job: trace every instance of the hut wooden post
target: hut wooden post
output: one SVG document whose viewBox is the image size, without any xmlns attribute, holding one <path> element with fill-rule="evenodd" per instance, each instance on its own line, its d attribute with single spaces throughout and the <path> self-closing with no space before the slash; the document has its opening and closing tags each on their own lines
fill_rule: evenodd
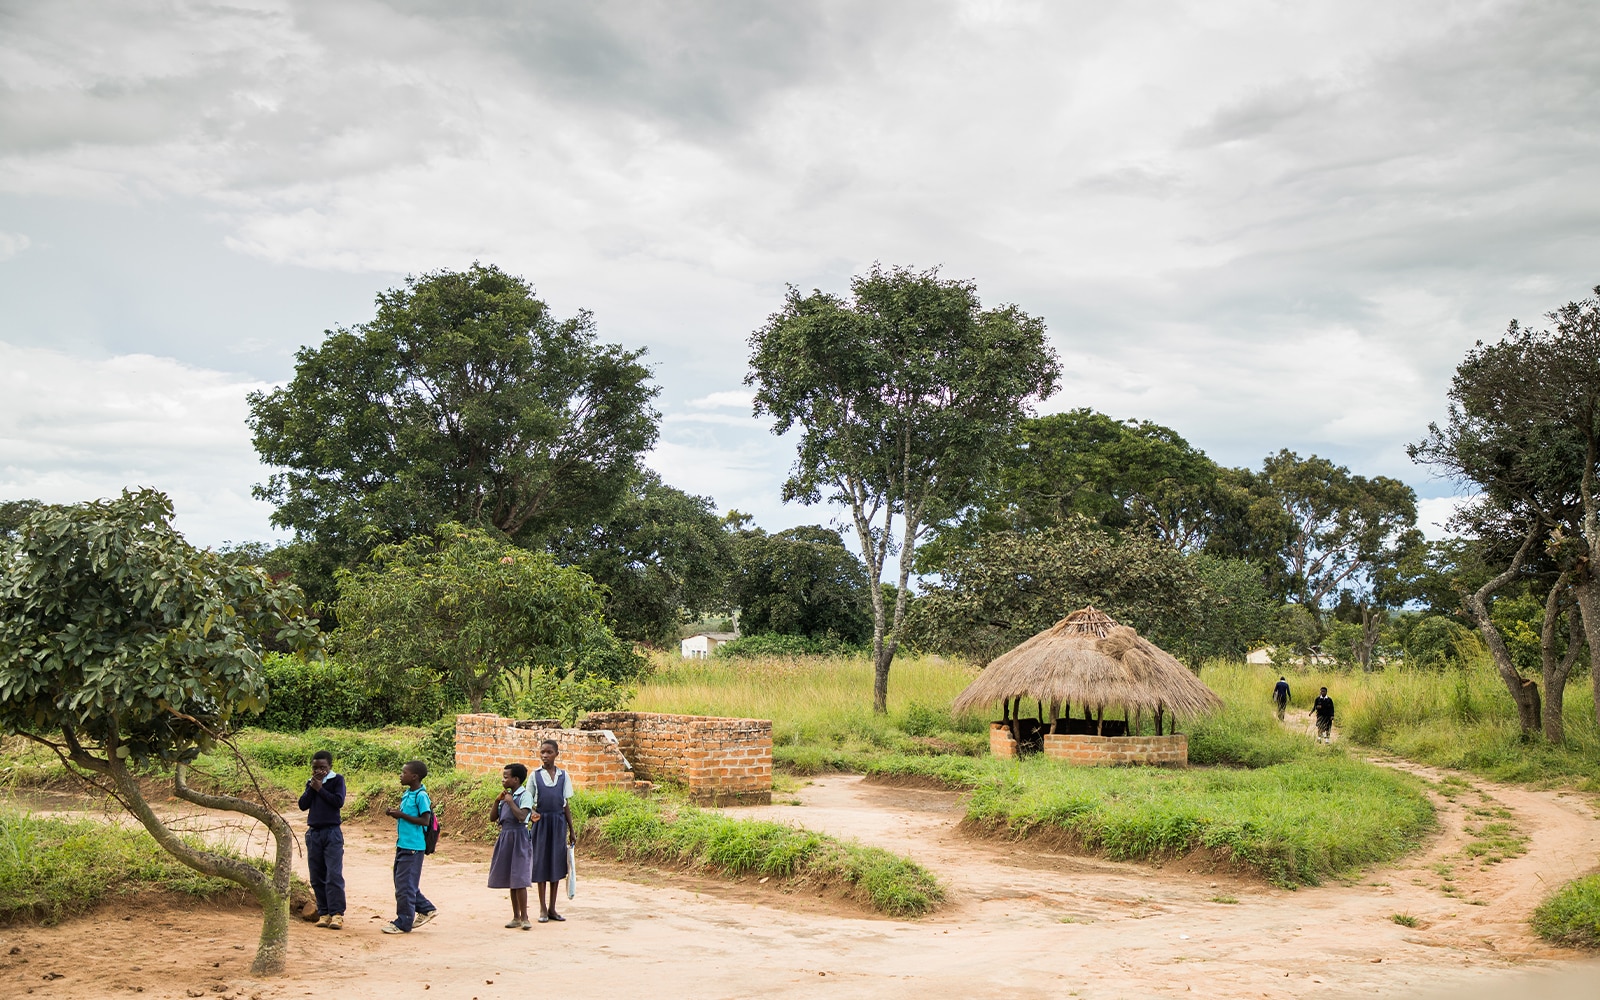
<svg viewBox="0 0 1600 1000">
<path fill-rule="evenodd" d="M 1096 714 L 1096 736 L 1103 735 L 1104 705 L 1097 707 Z"/>
<path fill-rule="evenodd" d="M 1158 703 L 1156 711 L 1155 721 L 1156 733 L 1157 736 L 1162 735 L 1162 727 L 1163 723 L 1164 707 L 1161 703 Z"/>
</svg>

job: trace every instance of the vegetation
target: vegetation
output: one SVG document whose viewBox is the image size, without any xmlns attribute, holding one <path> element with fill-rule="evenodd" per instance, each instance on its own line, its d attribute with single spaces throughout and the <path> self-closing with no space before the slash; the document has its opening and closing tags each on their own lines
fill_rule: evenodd
<svg viewBox="0 0 1600 1000">
<path fill-rule="evenodd" d="M 890 916 L 917 916 L 931 911 L 945 896 L 935 876 L 916 863 L 883 850 L 840 841 L 835 838 L 779 823 L 734 818 L 615 791 L 599 794 L 581 794 L 573 798 L 574 823 L 585 842 L 598 843 L 622 859 L 679 865 L 694 870 L 709 870 L 725 876 L 757 875 L 777 879 L 783 887 L 844 888 L 842 893 Z"/>
<path fill-rule="evenodd" d="M 262 641 L 309 642 L 316 636 L 314 623 L 303 617 L 298 589 L 274 583 L 260 570 L 230 564 L 212 553 L 193 548 L 171 527 L 172 502 L 156 491 L 139 491 L 114 500 L 40 509 L 26 520 L 16 538 L 0 548 L 7 584 L 0 592 L 0 734 L 17 734 L 53 751 L 70 767 L 117 798 L 169 854 L 202 874 L 238 882 L 263 906 L 263 926 L 252 970 L 260 975 L 284 970 L 294 837 L 285 820 L 260 799 L 199 791 L 187 784 L 188 767 L 248 712 L 261 708 L 267 692 L 260 650 Z M 197 806 L 245 814 L 266 826 L 276 842 L 275 862 L 265 871 L 227 854 L 197 846 L 176 835 L 152 810 L 139 779 L 145 773 L 170 774 L 174 795 Z"/>
<path fill-rule="evenodd" d="M 755 413 L 774 417 L 774 434 L 800 428 L 801 437 L 793 473 L 783 488 L 784 499 L 810 504 L 827 499 L 849 509 L 866 566 L 873 614 L 873 710 L 886 713 L 889 669 L 902 638 L 910 576 L 921 537 L 977 500 L 1031 401 L 1046 398 L 1055 390 L 1060 368 L 1041 321 L 1012 305 L 983 310 L 974 283 L 941 279 L 936 271 L 875 267 L 852 280 L 849 300 L 818 291 L 806 296 L 791 287 L 781 309 L 751 336 L 748 384 L 755 388 Z M 899 563 L 891 610 L 879 586 L 890 555 L 898 549 Z"/>
<path fill-rule="evenodd" d="M 1600 950 L 1600 874 L 1593 874 L 1568 883 L 1547 899 L 1536 910 L 1533 917 L 1534 930 L 1541 936 L 1554 943 L 1566 946 Z"/>
<path fill-rule="evenodd" d="M 868 575 L 860 559 L 846 548 L 838 531 L 816 525 L 802 526 L 770 534 L 745 525 L 743 515 L 733 515 L 737 523 L 737 568 L 732 579 L 729 598 L 740 610 L 740 629 L 745 636 L 778 635 L 814 641 L 830 640 L 864 647 L 873 632 Z"/>
<path fill-rule="evenodd" d="M 401 672 L 426 671 L 442 684 L 462 692 L 471 711 L 480 712 L 485 698 L 513 675 L 530 687 L 538 674 L 577 674 L 626 681 L 643 664 L 605 626 L 599 591 L 592 579 L 579 571 L 558 565 L 550 554 L 519 549 L 477 529 L 445 523 L 435 533 L 376 549 L 370 567 L 340 573 L 336 646 L 358 660 Z"/>
<path fill-rule="evenodd" d="M 555 533 L 601 522 L 616 508 L 640 469 L 640 456 L 655 442 L 657 415 L 650 405 L 656 391 L 639 353 L 599 342 L 589 313 L 558 320 L 527 283 L 492 266 L 475 265 L 463 272 L 440 271 L 408 279 L 405 287 L 378 294 L 376 318 L 354 329 L 337 329 L 320 345 L 297 352 L 294 378 L 282 388 L 249 396 L 254 444 L 264 463 L 278 469 L 255 493 L 276 506 L 272 523 L 297 532 L 294 573 L 316 600 L 332 602 L 332 571 L 360 563 L 374 547 L 432 533 L 439 523 L 454 521 L 499 532 L 525 548 L 542 549 Z"/>
<path fill-rule="evenodd" d="M 23 919 L 49 924 L 85 912 L 104 901 L 129 898 L 146 893 L 172 893 L 204 899 L 240 897 L 245 893 L 235 882 L 204 876 L 179 862 L 141 831 L 122 828 L 91 820 L 37 817 L 0 804 L 0 925 Z"/>
</svg>

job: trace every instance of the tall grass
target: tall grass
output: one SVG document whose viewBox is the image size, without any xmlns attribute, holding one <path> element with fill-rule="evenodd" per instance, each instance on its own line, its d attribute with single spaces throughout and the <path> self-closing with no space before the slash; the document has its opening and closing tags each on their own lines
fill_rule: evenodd
<svg viewBox="0 0 1600 1000">
<path fill-rule="evenodd" d="M 126 829 L 94 821 L 35 816 L 0 804 L 0 924 L 28 918 L 48 924 L 89 909 L 102 902 L 152 891 L 175 893 L 198 898 L 244 898 L 244 890 L 232 882 L 205 877 L 184 866 L 157 845 L 143 830 Z"/>
<path fill-rule="evenodd" d="M 1498 781 L 1538 784 L 1574 784 L 1585 790 L 1600 790 L 1600 727 L 1596 726 L 1591 689 L 1587 677 L 1575 678 L 1566 691 L 1564 713 L 1566 744 L 1553 746 L 1539 737 L 1523 738 L 1512 702 L 1492 664 L 1480 656 L 1459 669 L 1439 672 L 1392 669 L 1375 673 L 1299 670 L 1287 672 L 1293 693 L 1290 710 L 1302 721 L 1319 686 L 1327 686 L 1337 708 L 1336 727 L 1351 741 L 1431 765 L 1467 770 Z M 1240 705 L 1259 705 L 1263 718 L 1270 708 L 1269 694 L 1280 668 L 1214 662 L 1201 671 L 1201 678 L 1228 702 L 1230 712 Z"/>
<path fill-rule="evenodd" d="M 1600 950 L 1600 874 L 1593 874 L 1568 883 L 1547 899 L 1535 910 L 1532 920 L 1535 931 L 1548 940 L 1561 945 Z"/>
<path fill-rule="evenodd" d="M 890 677 L 890 713 L 879 716 L 872 711 L 873 669 L 869 657 L 744 658 L 687 660 L 665 654 L 657 657 L 653 674 L 642 684 L 628 708 L 638 711 L 772 719 L 775 763 L 808 773 L 832 768 L 855 769 L 861 755 L 877 752 L 977 754 L 987 749 L 987 715 L 951 716 L 949 704 L 978 674 L 974 667 L 937 657 L 906 657 L 895 660 Z"/>
</svg>

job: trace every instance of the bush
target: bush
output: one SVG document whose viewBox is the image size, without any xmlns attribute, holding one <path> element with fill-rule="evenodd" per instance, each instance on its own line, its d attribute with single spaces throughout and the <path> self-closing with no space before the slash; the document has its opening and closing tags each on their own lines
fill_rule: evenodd
<svg viewBox="0 0 1600 1000">
<path fill-rule="evenodd" d="M 1541 904 L 1536 910 L 1532 919 L 1534 930 L 1542 937 L 1558 945 L 1600 950 L 1600 874 L 1594 874 L 1568 883 Z"/>
<path fill-rule="evenodd" d="M 1474 638 L 1473 633 L 1449 617 L 1431 614 L 1417 622 L 1406 636 L 1404 644 L 1404 661 L 1407 668 L 1435 670 L 1462 666 L 1464 649 L 1470 647 Z"/>
<path fill-rule="evenodd" d="M 566 725 L 573 725 L 579 716 L 592 711 L 611 711 L 621 708 L 633 695 L 633 691 L 604 676 L 575 674 L 560 675 L 547 671 L 536 671 L 509 683 L 506 690 L 486 698 L 484 709 L 508 717 L 522 719 L 559 719 Z"/>
<path fill-rule="evenodd" d="M 295 655 L 268 654 L 263 665 L 268 684 L 267 705 L 250 723 L 267 730 L 294 733 L 316 728 L 369 728 L 396 725 L 425 725 L 437 719 L 459 699 L 439 684 L 436 678 L 421 672 L 409 672 L 377 682 L 373 673 L 346 661 L 331 658 L 312 661 Z"/>
</svg>

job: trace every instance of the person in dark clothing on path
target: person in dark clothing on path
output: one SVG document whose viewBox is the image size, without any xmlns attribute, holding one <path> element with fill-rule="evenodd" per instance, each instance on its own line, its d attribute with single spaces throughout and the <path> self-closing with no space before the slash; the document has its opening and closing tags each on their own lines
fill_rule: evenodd
<svg viewBox="0 0 1600 1000">
<path fill-rule="evenodd" d="M 345 888 L 342 869 L 344 849 L 341 821 L 341 810 L 346 797 L 345 779 L 332 770 L 332 757 L 329 751 L 319 750 L 311 758 L 311 776 L 298 802 L 299 809 L 308 811 L 305 840 L 309 873 L 318 912 L 317 927 L 336 930 L 342 929 L 346 905 Z"/>
<path fill-rule="evenodd" d="M 1335 712 L 1333 700 L 1328 695 L 1328 690 L 1325 686 L 1320 689 L 1320 693 L 1313 703 L 1311 714 L 1315 715 L 1317 738 L 1319 742 L 1327 743 L 1331 741 L 1331 729 Z"/>
<path fill-rule="evenodd" d="M 1276 707 L 1277 717 L 1280 722 L 1284 721 L 1286 709 L 1290 699 L 1290 687 L 1284 676 L 1280 676 L 1273 690 L 1272 697 Z"/>
</svg>

